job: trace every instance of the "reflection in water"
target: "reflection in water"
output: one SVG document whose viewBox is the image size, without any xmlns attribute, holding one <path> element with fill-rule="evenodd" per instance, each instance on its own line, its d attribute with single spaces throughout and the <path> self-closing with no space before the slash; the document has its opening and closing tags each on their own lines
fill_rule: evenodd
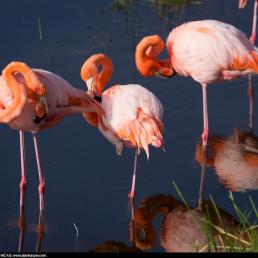
<svg viewBox="0 0 258 258">
<path fill-rule="evenodd" d="M 92 249 L 88 252 L 115 252 L 113 253 L 120 252 L 129 252 L 127 253 L 136 252 L 142 252 L 142 250 L 135 245 L 134 233 L 132 235 L 131 243 L 132 241 L 132 246 L 128 246 L 128 245 L 122 242 L 118 241 L 109 240 L 99 244 L 93 249 Z M 131 215 L 130 225 L 131 225 L 130 229 L 133 233 L 135 230 L 134 228 L 135 226 L 135 220 L 134 216 L 135 212 L 134 199 L 130 199 Z"/>
<path fill-rule="evenodd" d="M 20 206 L 20 210 L 19 227 L 20 232 L 19 233 L 19 237 L 18 252 L 20 253 L 24 251 L 24 247 L 26 228 L 26 222 L 25 211 L 24 206 Z M 42 211 L 40 212 L 39 213 L 39 217 L 38 224 L 36 229 L 37 235 L 37 239 L 35 251 L 36 253 L 40 252 L 43 239 L 44 239 L 45 231 L 45 225 L 44 212 Z"/>
<path fill-rule="evenodd" d="M 241 191 L 258 189 L 258 137 L 252 132 L 241 132 L 240 128 L 235 128 L 233 134 L 229 137 L 217 135 L 211 135 L 209 139 L 207 163 L 208 166 L 213 166 L 221 182 L 232 191 Z M 195 158 L 202 166 L 204 161 L 202 154 L 202 146 L 200 141 L 196 144 Z"/>
<path fill-rule="evenodd" d="M 205 221 L 207 218 L 207 214 L 209 214 L 209 220 L 215 225 L 221 227 L 229 232 L 236 232 L 238 224 L 234 217 L 222 209 L 217 206 L 220 216 L 219 216 L 211 201 L 204 201 L 205 212 L 197 209 L 187 209 L 183 203 L 171 196 L 158 194 L 141 201 L 138 208 L 135 211 L 135 243 L 138 248 L 145 250 L 152 248 L 156 242 L 156 233 L 152 224 L 154 218 L 158 215 L 162 215 L 163 219 L 160 236 L 161 246 L 168 252 L 185 252 L 208 251 L 208 248 L 210 239 L 214 239 L 215 242 L 218 237 L 218 232 L 211 229 L 207 231 L 207 225 Z M 130 231 L 130 236 L 133 237 L 131 229 Z"/>
<path fill-rule="evenodd" d="M 203 2 L 200 0 L 147 0 L 143 1 L 135 0 L 115 0 L 112 6 L 112 9 L 118 11 L 127 10 L 134 5 L 144 5 L 149 6 L 155 10 L 159 19 L 163 19 L 166 20 L 166 25 L 169 26 L 171 25 L 174 18 L 178 19 L 182 16 L 184 8 L 188 5 L 191 4 L 200 4 Z"/>
<path fill-rule="evenodd" d="M 24 205 L 22 205 L 21 207 L 20 205 L 20 210 L 19 227 L 20 232 L 19 237 L 19 239 L 18 252 L 22 252 L 24 244 L 25 235 L 26 227 L 25 212 Z"/>
<path fill-rule="evenodd" d="M 127 253 L 134 252 L 141 252 L 141 250 L 136 247 L 132 246 L 129 246 L 121 242 L 117 241 L 114 241 L 110 240 L 112 241 L 106 241 L 98 245 L 93 249 L 88 252 L 114 252 L 112 253 L 121 252 L 129 252 Z"/>
<path fill-rule="evenodd" d="M 204 162 L 202 163 L 202 167 L 200 183 L 199 191 L 199 195 L 197 209 L 201 211 L 203 207 L 203 195 L 205 186 L 205 182 L 207 167 L 207 159 L 208 155 L 207 150 L 207 145 L 203 146 L 202 144 L 202 152 L 201 154 Z"/>
<path fill-rule="evenodd" d="M 252 77 L 250 74 L 248 77 L 248 88 L 247 93 L 249 97 L 249 131 L 252 132 L 253 130 L 253 117 L 254 101 L 254 92 L 252 82 Z"/>
<path fill-rule="evenodd" d="M 45 235 L 45 227 L 44 212 L 42 211 L 40 212 L 39 213 L 39 219 L 37 229 L 37 236 L 36 251 L 37 253 L 40 252 L 43 239 Z"/>
</svg>

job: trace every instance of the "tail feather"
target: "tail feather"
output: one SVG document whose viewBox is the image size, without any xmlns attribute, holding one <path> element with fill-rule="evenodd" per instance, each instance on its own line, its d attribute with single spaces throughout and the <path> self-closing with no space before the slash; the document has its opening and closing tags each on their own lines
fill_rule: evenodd
<svg viewBox="0 0 258 258">
<path fill-rule="evenodd" d="M 258 73 L 258 50 L 256 47 L 254 52 L 253 50 L 251 53 L 252 59 L 253 57 L 253 62 L 252 67 L 254 71 Z"/>
<path fill-rule="evenodd" d="M 164 143 L 162 135 L 163 129 L 164 127 L 161 121 L 158 120 L 158 119 L 148 115 L 145 113 L 140 109 L 138 112 L 137 118 L 133 121 L 131 125 L 125 129 L 121 130 L 118 134 L 119 137 L 125 141 L 130 141 L 131 145 L 136 147 L 139 153 L 141 149 L 145 149 L 144 150 L 146 154 L 148 160 L 149 158 L 149 146 L 150 144 L 157 148 L 162 147 L 163 147 Z"/>
</svg>

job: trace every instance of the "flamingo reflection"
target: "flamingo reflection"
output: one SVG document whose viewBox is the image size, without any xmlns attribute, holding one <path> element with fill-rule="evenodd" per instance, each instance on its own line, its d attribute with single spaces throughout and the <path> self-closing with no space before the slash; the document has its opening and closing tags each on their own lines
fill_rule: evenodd
<svg viewBox="0 0 258 258">
<path fill-rule="evenodd" d="M 24 246 L 26 231 L 27 227 L 26 222 L 25 209 L 24 205 L 22 206 L 20 206 L 20 210 L 19 227 L 19 231 L 20 229 L 19 235 L 18 252 L 20 253 L 24 252 Z M 37 240 L 35 250 L 36 253 L 39 253 L 41 250 L 42 242 L 44 238 L 45 234 L 45 222 L 44 213 L 45 212 L 41 211 L 39 213 L 38 223 L 36 228 L 37 236 Z"/>
<path fill-rule="evenodd" d="M 239 128 L 235 128 L 231 136 L 213 135 L 209 138 L 209 146 L 207 151 L 208 153 L 207 161 L 204 160 L 202 154 L 202 146 L 200 141 L 196 144 L 195 158 L 202 166 L 205 161 L 208 166 L 212 166 L 220 180 L 224 185 L 232 191 L 242 191 L 258 189 L 258 137 L 252 132 L 242 132 Z"/>
<path fill-rule="evenodd" d="M 111 240 L 105 241 L 99 244 L 94 248 L 89 251 L 90 252 L 115 252 L 113 253 L 122 252 L 130 253 L 133 252 L 142 252 L 142 250 L 136 246 L 134 236 L 134 232 L 132 235 L 131 241 L 132 245 L 129 246 L 129 245 L 122 242 L 118 241 Z M 134 213 L 135 215 L 135 210 L 134 199 L 129 199 L 130 201 L 131 212 L 130 225 L 130 231 L 135 232 L 135 228 L 134 230 L 135 225 L 134 220 L 135 222 Z"/>
<path fill-rule="evenodd" d="M 189 209 L 181 202 L 172 196 L 158 194 L 141 201 L 138 208 L 135 211 L 135 236 L 132 235 L 132 229 L 130 232 L 130 236 L 135 238 L 135 243 L 137 247 L 143 250 L 151 249 L 156 243 L 157 236 L 154 228 L 152 224 L 154 219 L 159 215 L 163 216 L 160 235 L 161 246 L 168 252 L 196 252 L 217 251 L 208 249 L 208 243 L 211 238 L 219 245 L 221 237 L 215 229 L 207 232 L 205 221 L 207 212 L 210 216 L 210 219 L 214 225 L 224 228 L 228 232 L 236 232 L 238 229 L 239 223 L 232 215 L 217 206 L 221 219 L 217 215 L 216 211 L 211 201 L 207 200 L 203 202 L 206 210 L 205 212 L 195 208 Z"/>
</svg>

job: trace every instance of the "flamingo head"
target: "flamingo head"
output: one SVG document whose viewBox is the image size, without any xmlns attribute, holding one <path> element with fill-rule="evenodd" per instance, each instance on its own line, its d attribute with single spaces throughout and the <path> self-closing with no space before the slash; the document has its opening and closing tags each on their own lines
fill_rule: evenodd
<svg viewBox="0 0 258 258">
<path fill-rule="evenodd" d="M 143 38 L 138 44 L 136 48 L 135 57 L 136 66 L 139 72 L 145 77 L 157 76 L 160 77 L 168 78 L 174 75 L 174 71 L 171 65 L 170 59 L 168 58 L 164 60 L 158 60 L 157 58 L 164 48 L 164 43 L 160 36 L 156 35 L 151 35 L 153 36 L 148 36 Z"/>
<path fill-rule="evenodd" d="M 86 82 L 88 90 L 88 94 L 95 98 L 96 100 L 100 99 L 104 88 L 110 79 L 113 71 L 113 66 L 112 62 L 110 58 L 103 54 L 95 54 L 87 59 L 83 65 L 81 69 L 81 78 Z"/>
</svg>

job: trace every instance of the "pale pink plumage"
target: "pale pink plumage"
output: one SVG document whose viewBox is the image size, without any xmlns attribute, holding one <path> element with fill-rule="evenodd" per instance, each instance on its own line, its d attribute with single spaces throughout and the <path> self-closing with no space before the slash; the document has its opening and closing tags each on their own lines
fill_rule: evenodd
<svg viewBox="0 0 258 258">
<path fill-rule="evenodd" d="M 59 76 L 50 72 L 43 70 L 37 69 L 33 69 L 33 70 L 37 76 L 43 83 L 46 88 L 46 102 L 48 111 L 46 117 L 39 123 L 34 122 L 35 117 L 35 113 L 33 100 L 28 99 L 28 100 L 21 114 L 13 120 L 8 123 L 12 129 L 29 131 L 35 133 L 42 129 L 54 126 L 56 124 L 67 115 L 71 115 L 77 113 L 81 113 L 87 111 L 96 111 L 93 105 L 99 105 L 93 100 L 83 91 L 79 89 L 73 87 L 70 83 Z M 0 114 L 7 107 L 12 104 L 12 92 L 1 75 L 0 77 Z M 81 100 L 86 102 L 90 102 L 88 106 L 83 107 L 73 102 L 79 101 Z M 23 76 L 16 72 L 15 76 L 19 82 L 25 83 Z"/>
<path fill-rule="evenodd" d="M 233 26 L 228 24 L 213 20 L 205 20 L 201 21 L 196 21 L 185 23 L 172 30 L 168 37 L 166 45 L 170 56 L 173 69 L 180 75 L 185 76 L 190 76 L 195 80 L 202 84 L 209 84 L 215 82 L 234 79 L 242 75 L 245 75 L 251 73 L 257 73 L 258 69 L 257 60 L 258 62 L 257 51 L 244 34 L 239 30 Z"/>
<path fill-rule="evenodd" d="M 117 154 L 122 154 L 123 146 L 125 145 L 136 149 L 132 185 L 129 195 L 130 198 L 134 198 L 137 157 L 141 148 L 145 150 L 148 159 L 149 157 L 149 149 L 148 145 L 150 144 L 158 148 L 163 146 L 163 139 L 162 135 L 163 127 L 162 121 L 163 109 L 162 105 L 156 96 L 144 87 L 135 84 L 123 85 L 116 85 L 109 88 L 103 92 L 104 87 L 111 77 L 113 69 L 113 65 L 110 58 L 103 54 L 96 54 L 86 60 L 81 69 L 81 78 L 86 81 L 88 87 L 89 93 L 98 98 L 105 113 L 97 116 L 86 112 L 84 116 L 89 123 L 98 127 L 104 136 L 112 143 L 116 146 Z M 103 70 L 98 71 L 101 64 Z"/>
<path fill-rule="evenodd" d="M 77 113 L 90 112 L 103 112 L 101 107 L 83 91 L 75 88 L 69 83 L 57 75 L 47 71 L 36 69 L 31 70 L 25 63 L 17 62 L 12 62 L 3 70 L 3 74 L 0 78 L 0 123 L 7 123 L 13 129 L 20 130 L 21 173 L 20 192 L 20 205 L 24 206 L 24 195 L 26 187 L 25 155 L 24 144 L 24 131 L 32 132 L 34 141 L 39 177 L 39 184 L 40 210 L 42 211 L 44 208 L 43 194 L 45 186 L 45 182 L 41 166 L 38 143 L 36 134 L 39 130 L 51 127 L 55 125 L 66 116 Z M 14 109 L 11 107 L 15 103 Z M 15 87 L 10 85 L 16 85 Z"/>
<path fill-rule="evenodd" d="M 190 76 L 202 85 L 203 97 L 203 118 L 204 124 L 202 137 L 204 146 L 207 146 L 208 130 L 207 90 L 206 88 L 207 84 L 222 81 L 235 79 L 243 75 L 258 74 L 258 53 L 257 49 L 240 30 L 231 25 L 214 20 L 203 20 L 185 23 L 173 29 L 170 33 L 167 39 L 166 46 L 169 54 L 169 58 L 165 60 L 158 60 L 157 57 L 164 47 L 164 43 L 158 35 L 149 36 L 142 39 L 137 46 L 135 54 L 136 66 L 142 75 L 148 77 L 155 75 L 170 77 L 176 73 L 182 76 Z"/>
<path fill-rule="evenodd" d="M 128 85 L 119 85 L 113 86 L 103 92 L 101 105 L 106 114 L 101 116 L 101 118 L 108 131 L 102 128 L 101 124 L 99 124 L 99 128 L 105 137 L 109 139 L 112 143 L 120 148 L 123 143 L 131 145 L 139 150 L 142 148 L 146 151 L 147 158 L 149 158 L 149 150 L 148 145 L 150 144 L 156 147 L 160 147 L 164 144 L 160 130 L 162 126 L 162 120 L 163 110 L 162 105 L 155 95 L 142 86 L 134 84 Z M 108 136 L 112 134 L 112 139 Z"/>
</svg>

